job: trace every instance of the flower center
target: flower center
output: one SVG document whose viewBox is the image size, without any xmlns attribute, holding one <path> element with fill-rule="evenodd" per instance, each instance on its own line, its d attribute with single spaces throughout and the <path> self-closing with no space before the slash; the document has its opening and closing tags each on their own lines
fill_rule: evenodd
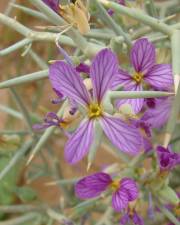
<svg viewBox="0 0 180 225">
<path fill-rule="evenodd" d="M 59 125 L 60 127 L 65 129 L 66 127 L 67 129 L 68 123 L 69 122 L 63 121 L 59 123 Z"/>
<path fill-rule="evenodd" d="M 135 83 L 139 83 L 138 84 L 142 82 L 143 78 L 143 73 L 139 72 L 135 72 L 133 76 L 133 79 L 137 82 Z"/>
<path fill-rule="evenodd" d="M 115 179 L 115 180 L 111 182 L 110 186 L 113 190 L 114 191 L 115 191 L 120 188 L 120 183 L 119 179 Z"/>
<path fill-rule="evenodd" d="M 93 118 L 98 117 L 102 115 L 102 110 L 101 105 L 100 107 L 97 103 L 93 103 L 89 105 L 89 113 L 88 111 L 89 118 Z"/>
</svg>

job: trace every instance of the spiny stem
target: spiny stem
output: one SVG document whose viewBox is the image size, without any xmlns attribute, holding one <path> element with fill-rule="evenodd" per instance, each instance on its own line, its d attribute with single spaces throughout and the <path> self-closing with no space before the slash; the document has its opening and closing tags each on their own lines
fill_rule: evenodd
<svg viewBox="0 0 180 225">
<path fill-rule="evenodd" d="M 146 0 L 145 3 L 145 5 L 150 16 L 157 18 L 158 16 L 158 14 L 153 0 Z"/>
<path fill-rule="evenodd" d="M 13 52 L 14 51 L 15 51 L 20 48 L 24 47 L 26 45 L 30 44 L 32 41 L 30 39 L 26 38 L 22 40 L 18 42 L 17 42 L 11 46 L 10 46 L 7 48 L 0 51 L 0 56 L 3 56 Z"/>
<path fill-rule="evenodd" d="M 157 91 L 112 91 L 108 93 L 108 96 L 112 101 L 118 98 L 123 99 L 131 99 L 142 98 L 146 98 L 163 97 L 172 96 L 175 94 L 173 93 Z"/>
<path fill-rule="evenodd" d="M 102 16 L 102 18 L 104 18 L 105 23 L 107 23 L 111 29 L 112 26 L 112 28 L 117 35 L 120 36 L 124 37 L 125 42 L 130 46 L 132 46 L 131 40 L 128 34 L 124 32 L 122 28 L 118 25 L 115 22 L 108 14 L 106 10 L 104 8 L 98 1 L 99 0 L 94 0 L 95 3 L 99 11 Z"/>
<path fill-rule="evenodd" d="M 160 207 L 161 212 L 173 223 L 176 225 L 180 225 L 180 223 L 172 213 L 167 209 L 159 204 L 158 207 L 159 209 Z"/>
<path fill-rule="evenodd" d="M 113 2 L 106 0 L 99 0 L 99 2 L 101 2 L 105 6 L 112 9 L 118 13 L 121 13 L 133 18 L 145 24 L 150 26 L 155 29 L 164 33 L 170 36 L 171 36 L 173 32 L 173 28 L 163 23 L 157 19 L 156 19 L 145 14 L 140 10 L 136 9 L 129 8 Z"/>
<path fill-rule="evenodd" d="M 27 109 L 26 108 L 20 97 L 17 93 L 15 89 L 13 88 L 10 89 L 10 90 L 15 100 L 23 115 L 25 120 L 30 132 L 33 133 L 32 126 L 32 124 L 30 116 Z"/>
<path fill-rule="evenodd" d="M 33 10 L 27 7 L 19 5 L 20 4 L 12 4 L 11 2 L 11 4 L 13 7 L 21 10 L 25 13 L 32 16 L 37 18 L 40 19 L 45 20 L 49 22 L 50 21 L 47 16 L 46 16 L 42 13 L 38 12 L 37 10 Z"/>
<path fill-rule="evenodd" d="M 175 85 L 175 89 L 176 95 L 171 109 L 171 113 L 167 124 L 165 137 L 164 142 L 164 146 L 167 147 L 169 143 L 175 128 L 180 108 L 180 81 L 180 66 L 179 62 L 180 56 L 180 41 L 179 43 L 180 37 L 180 30 L 176 30 L 173 34 L 171 39 L 172 51 L 172 62 L 173 70 Z"/>
<path fill-rule="evenodd" d="M 48 77 L 48 69 L 40 71 L 25 75 L 21 76 L 17 76 L 16 78 L 13 78 L 9 80 L 4 81 L 0 83 L 0 89 L 8 88 L 11 87 L 16 86 L 18 85 L 27 83 L 36 81 L 37 80 L 44 79 Z"/>
<path fill-rule="evenodd" d="M 22 159 L 25 154 L 29 150 L 33 143 L 32 139 L 31 141 L 26 142 L 21 148 L 21 149 L 18 150 L 12 158 L 8 164 L 0 173 L 0 181 L 5 177 L 3 176 L 7 176 L 6 175 L 13 167 L 15 165 L 21 160 L 22 160 Z"/>
<path fill-rule="evenodd" d="M 12 116 L 17 119 L 23 119 L 23 115 L 19 112 L 13 109 L 3 105 L 0 105 L 0 111 L 4 112 Z"/>
<path fill-rule="evenodd" d="M 39 213 L 31 212 L 29 213 L 28 213 L 18 217 L 4 221 L 5 222 L 0 222 L 0 225 L 17 225 L 24 224 L 31 221 L 31 225 L 32 224 L 32 220 L 39 218 L 41 215 Z"/>
<path fill-rule="evenodd" d="M 48 207 L 49 206 L 44 204 L 40 205 L 28 205 L 24 204 L 20 205 L 19 204 L 17 205 L 13 205 L 5 206 L 7 205 L 0 206 L 0 212 L 5 213 L 23 213 L 29 211 L 39 211 L 46 210 Z"/>
</svg>

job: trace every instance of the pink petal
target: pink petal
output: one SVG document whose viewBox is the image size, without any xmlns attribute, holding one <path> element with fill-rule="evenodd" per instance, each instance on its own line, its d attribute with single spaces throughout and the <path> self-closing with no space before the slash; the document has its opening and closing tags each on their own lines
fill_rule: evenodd
<svg viewBox="0 0 180 225">
<path fill-rule="evenodd" d="M 100 172 L 89 176 L 85 177 L 79 181 L 77 183 L 75 186 L 75 190 L 76 196 L 80 198 L 80 199 L 84 199 L 93 198 L 98 196 L 104 191 L 105 191 L 108 186 L 112 181 L 111 177 L 107 174 L 102 172 Z"/>
<path fill-rule="evenodd" d="M 136 183 L 133 179 L 129 178 L 123 178 L 121 181 L 120 186 L 120 190 L 122 187 L 123 191 L 125 189 L 127 192 L 128 197 L 128 201 L 132 201 L 136 199 L 138 196 L 138 188 Z"/>
<path fill-rule="evenodd" d="M 128 124 L 121 120 L 121 119 L 113 117 L 109 115 L 110 116 L 105 116 L 102 118 L 101 118 L 100 122 L 106 135 L 115 146 L 122 151 L 134 155 L 138 153 L 141 149 L 142 142 L 142 138 L 139 131 L 135 126 L 131 125 Z"/>
<path fill-rule="evenodd" d="M 106 91 L 110 88 L 115 77 L 118 73 L 118 61 L 116 55 L 109 50 L 108 49 L 104 49 L 98 53 L 93 61 L 92 65 L 90 69 L 90 76 L 92 80 L 93 86 L 93 90 L 94 96 L 99 103 L 102 99 Z"/>
<path fill-rule="evenodd" d="M 116 101 L 116 106 L 119 108 L 121 105 L 126 104 L 130 104 L 132 108 L 134 113 L 136 114 L 140 112 L 142 108 L 144 103 L 144 99 L 142 98 L 140 99 L 124 99 Z M 135 84 L 132 88 L 132 86 L 128 88 L 126 88 L 126 91 L 142 91 L 143 89 L 142 90 L 142 85 L 137 85 Z"/>
<path fill-rule="evenodd" d="M 65 146 L 65 159 L 66 159 L 68 163 L 73 164 L 77 163 L 79 161 L 85 156 L 88 151 L 93 140 L 94 133 L 93 126 L 93 121 L 91 120 L 89 120 L 85 122 L 83 121 L 76 131 L 74 132 L 67 142 Z"/>
<path fill-rule="evenodd" d="M 112 206 L 114 209 L 114 210 L 118 212 L 123 210 L 124 208 L 125 210 L 128 206 L 128 196 L 125 190 L 121 189 L 117 191 L 113 194 L 112 199 Z"/>
<path fill-rule="evenodd" d="M 159 90 L 167 90 L 171 88 L 172 88 L 173 84 L 173 80 L 172 69 L 170 64 L 156 64 L 158 65 L 154 65 L 149 71 L 144 78 L 146 82 L 147 82 L 153 87 Z"/>
<path fill-rule="evenodd" d="M 154 67 L 155 61 L 155 49 L 154 45 L 145 38 L 144 38 L 137 40 L 133 46 L 131 52 L 130 56 L 131 62 L 133 65 L 136 71 L 137 72 L 141 72 L 144 74 L 146 74 L 153 65 Z"/>
<path fill-rule="evenodd" d="M 69 65 L 64 62 L 60 61 L 57 62 L 50 66 L 49 75 L 50 80 L 52 85 L 54 89 L 66 96 L 72 99 L 77 101 L 77 102 L 82 104 L 85 105 L 89 103 L 89 96 L 87 91 L 83 83 L 83 80 L 73 67 L 74 66 Z"/>
</svg>

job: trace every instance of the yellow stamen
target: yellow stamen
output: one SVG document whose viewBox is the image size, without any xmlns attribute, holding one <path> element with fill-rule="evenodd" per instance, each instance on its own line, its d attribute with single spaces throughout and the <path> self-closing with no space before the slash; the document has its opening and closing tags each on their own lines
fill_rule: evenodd
<svg viewBox="0 0 180 225">
<path fill-rule="evenodd" d="M 89 118 L 93 118 L 98 117 L 102 115 L 102 110 L 101 106 L 96 103 L 92 103 L 94 104 L 90 104 L 89 107 L 89 113 L 88 111 Z"/>
<path fill-rule="evenodd" d="M 116 179 L 113 181 L 112 182 L 110 185 L 110 186 L 113 190 L 114 191 L 115 191 L 120 188 L 120 180 L 118 179 Z"/>
<path fill-rule="evenodd" d="M 134 76 L 133 74 L 133 79 L 137 82 L 135 83 L 139 83 L 138 84 L 142 82 L 144 74 L 143 76 L 143 73 L 139 72 L 135 72 Z"/>
</svg>

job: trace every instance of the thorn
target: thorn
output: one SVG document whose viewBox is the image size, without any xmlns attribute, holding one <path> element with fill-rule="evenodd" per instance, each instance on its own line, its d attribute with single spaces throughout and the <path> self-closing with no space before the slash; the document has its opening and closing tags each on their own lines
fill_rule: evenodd
<svg viewBox="0 0 180 225">
<path fill-rule="evenodd" d="M 165 133 L 164 141 L 163 146 L 163 147 L 167 148 L 171 139 L 171 136 L 173 136 L 169 133 Z"/>
<path fill-rule="evenodd" d="M 47 186 L 52 186 L 57 185 L 58 182 L 56 181 L 51 181 L 53 182 L 48 182 L 43 185 Z"/>
<path fill-rule="evenodd" d="M 180 76 L 177 74 L 175 74 L 174 79 L 175 90 L 175 94 L 177 94 L 178 89 L 180 82 Z"/>
<path fill-rule="evenodd" d="M 56 62 L 61 61 L 59 60 L 49 60 L 48 63 L 50 64 L 54 64 Z"/>
<path fill-rule="evenodd" d="M 26 166 L 26 167 L 30 164 L 33 159 L 35 155 L 33 154 L 32 153 L 27 161 Z"/>
<path fill-rule="evenodd" d="M 90 162 L 88 162 L 87 169 L 87 173 L 91 167 L 92 163 Z"/>
</svg>

